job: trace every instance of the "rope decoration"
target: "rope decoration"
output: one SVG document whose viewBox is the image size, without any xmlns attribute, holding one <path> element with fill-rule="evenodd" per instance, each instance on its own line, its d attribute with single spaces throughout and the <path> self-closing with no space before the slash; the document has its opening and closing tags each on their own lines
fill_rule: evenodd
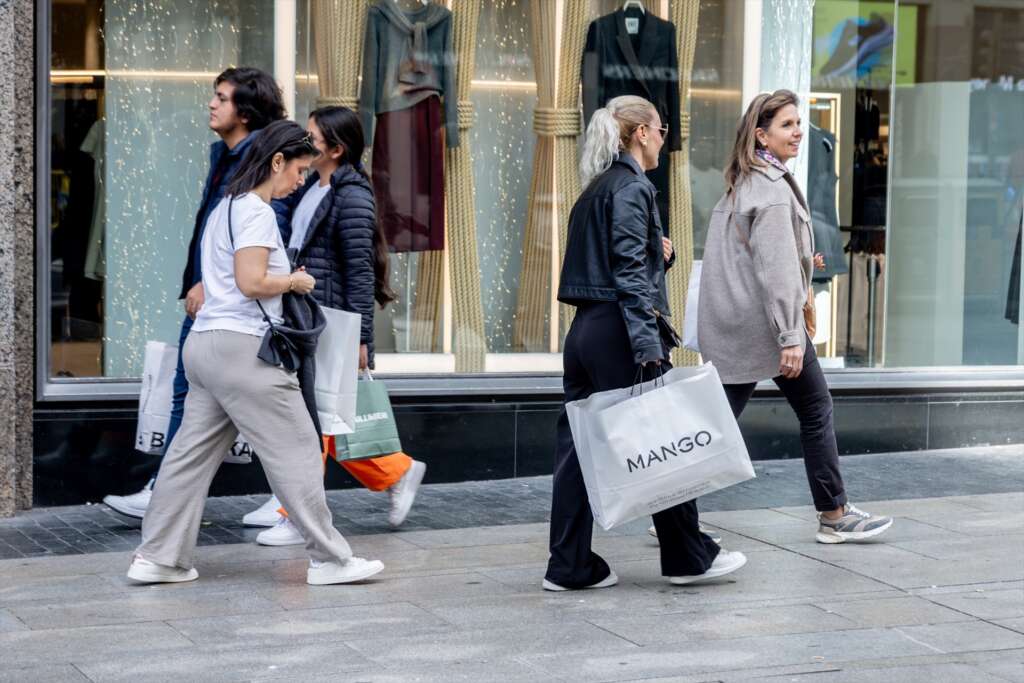
<svg viewBox="0 0 1024 683">
<path fill-rule="evenodd" d="M 457 105 L 458 119 L 457 125 L 460 131 L 468 130 L 474 126 L 476 122 L 476 116 L 473 102 L 469 100 L 460 100 Z"/>
<path fill-rule="evenodd" d="M 577 137 L 582 131 L 581 115 L 578 108 L 569 108 L 565 109 L 540 107 L 534 109 L 533 130 L 539 136 L 562 137 Z"/>
<path fill-rule="evenodd" d="M 529 3 L 532 35 L 532 52 L 537 82 L 537 100 L 532 127 L 538 138 L 534 150 L 533 168 L 513 336 L 513 342 L 517 350 L 536 352 L 557 351 L 572 319 L 572 307 L 557 304 L 552 311 L 551 272 L 554 255 L 564 253 L 568 218 L 572 206 L 581 191 L 578 174 L 577 139 L 582 130 L 579 102 L 579 70 L 590 13 L 588 0 L 547 0 Z M 552 314 L 558 319 L 557 339 L 552 339 Z M 562 34 L 555 33 L 560 22 Z"/>
<path fill-rule="evenodd" d="M 684 143 L 681 150 L 670 153 L 671 172 L 670 177 L 670 223 L 672 230 L 671 236 L 677 256 L 676 264 L 667 273 L 670 309 L 681 327 L 685 314 L 686 294 L 692 269 L 693 255 L 693 228 L 692 195 L 689 166 L 690 151 L 688 141 L 691 134 L 691 118 L 688 110 L 691 97 L 690 89 L 697 37 L 700 1 L 696 0 L 672 0 L 670 9 L 672 22 L 676 25 L 678 40 L 680 101 L 683 108 L 680 118 L 681 133 Z M 672 359 L 676 366 L 696 366 L 701 360 L 697 353 L 680 347 L 673 350 Z"/>
<path fill-rule="evenodd" d="M 348 108 L 354 110 L 358 108 L 359 101 L 357 97 L 318 97 L 316 101 L 318 107 L 331 106 L 339 106 Z"/>
<path fill-rule="evenodd" d="M 474 181 L 470 137 L 466 134 L 458 147 L 446 149 L 445 186 L 448 252 L 450 264 L 453 305 L 453 347 L 456 373 L 485 371 L 487 344 L 485 333 L 478 251 Z M 457 93 L 449 94 L 458 98 L 458 125 L 461 130 L 469 129 L 475 118 L 472 105 L 469 101 L 471 84 L 475 63 L 476 39 L 482 0 L 452 0 L 454 49 L 459 67 L 456 77 Z"/>
</svg>

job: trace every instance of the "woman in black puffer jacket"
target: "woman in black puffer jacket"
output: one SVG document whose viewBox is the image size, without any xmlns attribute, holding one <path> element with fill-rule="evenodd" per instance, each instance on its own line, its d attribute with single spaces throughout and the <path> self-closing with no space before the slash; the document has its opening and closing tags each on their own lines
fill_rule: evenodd
<svg viewBox="0 0 1024 683">
<path fill-rule="evenodd" d="M 297 250 L 296 262 L 317 280 L 312 296 L 323 306 L 358 313 L 362 316 L 359 368 L 373 368 L 373 328 L 374 300 L 382 307 L 396 298 L 388 283 L 388 249 L 377 221 L 373 191 L 360 161 L 365 147 L 364 134 L 357 114 L 348 108 L 331 106 L 317 109 L 310 116 L 307 129 L 320 155 L 312 165 L 313 171 L 304 186 L 288 198 L 274 203 L 278 224 L 288 248 Z M 408 513 L 426 469 L 425 465 L 400 452 L 372 459 L 341 462 L 342 466 L 362 484 L 373 491 L 388 491 L 391 502 L 388 522 L 397 527 L 403 522 Z M 264 545 L 287 545 L 304 543 L 301 534 L 289 521 L 275 496 L 243 520 L 246 525 L 274 527 L 259 534 L 257 541 Z M 324 458 L 334 454 L 334 437 L 324 437 Z"/>
</svg>

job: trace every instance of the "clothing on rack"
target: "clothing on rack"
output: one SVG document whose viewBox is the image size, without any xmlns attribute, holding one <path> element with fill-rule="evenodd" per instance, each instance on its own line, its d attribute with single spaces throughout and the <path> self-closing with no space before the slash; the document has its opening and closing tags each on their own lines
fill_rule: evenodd
<svg viewBox="0 0 1024 683">
<path fill-rule="evenodd" d="M 1005 312 L 1005 318 L 1015 324 L 1019 324 L 1020 319 L 1021 260 L 1022 256 L 1022 232 L 1024 232 L 1024 209 L 1022 209 L 1014 251 Z"/>
<path fill-rule="evenodd" d="M 669 185 L 670 169 L 669 152 L 681 150 L 682 146 L 679 88 L 679 71 L 675 25 L 639 8 L 629 7 L 596 19 L 589 26 L 581 67 L 581 77 L 583 92 L 584 119 L 587 124 L 595 111 L 617 96 L 632 95 L 643 97 L 654 105 L 663 123 L 669 126 L 667 138 L 659 156 L 659 166 L 646 174 L 658 191 L 657 200 L 659 215 L 665 233 L 669 235 Z"/>
<path fill-rule="evenodd" d="M 453 45 L 451 11 L 439 4 L 431 3 L 410 12 L 403 11 L 394 0 L 378 0 L 369 8 L 365 35 L 359 107 L 367 146 L 372 145 L 374 137 L 374 119 L 377 114 L 409 109 L 433 96 L 442 97 L 444 109 L 443 123 L 448 147 L 459 146 L 457 95 L 455 86 L 456 62 Z"/>
<path fill-rule="evenodd" d="M 815 270 L 813 276 L 814 282 L 826 282 L 839 275 L 849 271 L 843 248 L 843 239 L 840 232 L 836 196 L 838 177 L 835 170 L 836 140 L 833 134 L 811 124 L 809 131 L 808 177 L 807 184 L 809 205 L 814 236 L 815 250 L 824 256 L 825 270 Z"/>
<path fill-rule="evenodd" d="M 441 105 L 438 97 L 430 97 L 407 109 L 377 114 L 377 135 L 374 140 L 371 177 L 377 204 L 377 216 L 390 250 L 395 253 L 443 250 L 445 245 L 444 224 L 444 146 L 441 122 Z"/>
<path fill-rule="evenodd" d="M 94 280 L 104 280 L 106 273 L 104 242 L 106 219 L 106 193 L 104 188 L 105 168 L 105 119 L 100 118 L 92 125 L 79 149 L 93 159 L 93 166 L 95 194 L 84 264 L 84 277 Z"/>
</svg>

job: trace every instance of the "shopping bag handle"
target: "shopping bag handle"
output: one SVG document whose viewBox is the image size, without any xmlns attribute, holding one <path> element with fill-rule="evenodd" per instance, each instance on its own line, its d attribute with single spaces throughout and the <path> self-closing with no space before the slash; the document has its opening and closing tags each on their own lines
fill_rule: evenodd
<svg viewBox="0 0 1024 683">
<path fill-rule="evenodd" d="M 374 379 L 369 368 L 365 368 L 360 371 L 362 373 L 363 377 L 366 381 L 374 381 Z"/>
<path fill-rule="evenodd" d="M 642 395 L 643 391 L 644 378 L 643 377 L 645 366 L 644 364 L 639 364 L 637 370 L 630 392 L 630 396 L 634 396 L 634 391 L 638 395 Z M 659 385 L 657 380 L 661 379 L 661 386 L 664 386 L 664 376 L 665 372 L 661 365 L 659 364 L 655 366 L 657 373 L 653 378 L 656 389 Z"/>
</svg>

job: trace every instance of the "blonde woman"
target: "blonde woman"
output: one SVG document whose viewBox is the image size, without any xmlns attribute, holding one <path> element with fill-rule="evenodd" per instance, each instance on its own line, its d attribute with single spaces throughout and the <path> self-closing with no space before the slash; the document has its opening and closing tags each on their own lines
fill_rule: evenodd
<svg viewBox="0 0 1024 683">
<path fill-rule="evenodd" d="M 671 243 L 663 236 L 655 200 L 655 189 L 644 173 L 656 167 L 667 131 L 652 103 L 639 97 L 622 95 L 595 112 L 588 127 L 581 162 L 582 194 L 572 209 L 558 298 L 577 309 L 564 345 L 564 401 L 582 400 L 594 392 L 631 386 L 642 372 L 649 379 L 658 371 L 654 366 L 668 369 L 669 345 L 659 331 L 658 316 L 669 316 L 664 272 L 674 259 Z M 609 587 L 619 581 L 606 562 L 591 550 L 593 520 L 565 409 L 559 418 L 550 528 L 550 558 L 542 588 L 552 591 Z M 696 501 L 689 501 L 653 515 L 660 542 L 662 574 L 673 584 L 686 584 L 722 576 L 740 568 L 747 560 L 741 553 L 725 551 L 699 529 Z"/>
<path fill-rule="evenodd" d="M 741 120 L 725 175 L 727 190 L 713 211 L 705 247 L 699 299 L 699 344 L 703 356 L 717 367 L 735 416 L 739 416 L 760 380 L 773 379 L 797 415 L 806 470 L 819 522 L 816 540 L 822 543 L 859 541 L 878 536 L 891 527 L 893 518 L 870 515 L 849 504 L 840 471 L 831 396 L 808 333 L 813 321 L 813 304 L 810 299 L 812 270 L 816 260 L 807 202 L 785 164 L 797 155 L 803 134 L 796 95 L 787 89 L 755 97 Z"/>
</svg>

